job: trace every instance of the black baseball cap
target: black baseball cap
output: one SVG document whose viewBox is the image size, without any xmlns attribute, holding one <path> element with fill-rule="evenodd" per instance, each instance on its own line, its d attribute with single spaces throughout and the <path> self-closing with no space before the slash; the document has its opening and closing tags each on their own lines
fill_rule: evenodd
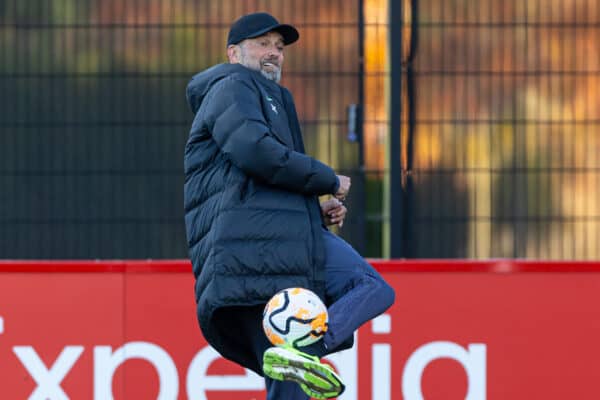
<svg viewBox="0 0 600 400">
<path fill-rule="evenodd" d="M 284 45 L 288 45 L 293 43 L 298 40 L 299 34 L 294 26 L 286 24 L 280 24 L 274 17 L 267 13 L 254 13 L 243 16 L 233 23 L 228 34 L 227 46 L 237 44 L 244 40 L 261 36 L 271 31 L 275 31 L 281 34 L 283 38 Z"/>
</svg>

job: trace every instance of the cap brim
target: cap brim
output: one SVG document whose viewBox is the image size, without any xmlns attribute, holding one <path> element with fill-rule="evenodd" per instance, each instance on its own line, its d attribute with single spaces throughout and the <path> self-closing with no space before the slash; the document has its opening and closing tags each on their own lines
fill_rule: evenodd
<svg viewBox="0 0 600 400">
<path fill-rule="evenodd" d="M 290 25 L 286 24 L 277 24 L 254 33 L 248 38 L 255 38 L 263 35 L 269 32 L 275 31 L 281 34 L 283 38 L 284 45 L 289 45 L 295 42 L 299 39 L 299 33 L 296 28 Z"/>
</svg>

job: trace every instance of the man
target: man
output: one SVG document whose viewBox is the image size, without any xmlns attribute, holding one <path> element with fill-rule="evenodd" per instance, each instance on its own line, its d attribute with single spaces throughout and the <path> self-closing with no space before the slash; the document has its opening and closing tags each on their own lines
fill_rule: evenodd
<svg viewBox="0 0 600 400">
<path fill-rule="evenodd" d="M 284 47 L 298 40 L 299 34 L 293 26 L 281 24 L 268 13 L 245 15 L 231 26 L 227 44 L 228 63 L 217 65 L 195 76 L 187 87 L 187 99 L 195 116 L 185 151 L 185 221 L 190 255 L 196 280 L 195 288 L 199 323 L 206 340 L 226 358 L 265 376 L 268 400 L 306 400 L 311 396 L 318 399 L 335 397 L 343 392 L 345 386 L 333 369 L 319 361 L 320 357 L 352 346 L 353 333 L 360 325 L 384 311 L 393 303 L 394 293 L 374 269 L 345 242 L 327 230 L 325 225 L 342 224 L 347 211 L 342 202 L 350 189 L 350 179 L 336 173 L 328 166 L 305 154 L 297 115 L 291 93 L 278 84 L 284 59 Z M 262 329 L 262 314 L 265 303 L 277 292 L 287 287 L 304 287 L 317 293 L 328 306 L 330 322 L 327 333 L 320 342 L 303 349 L 272 347 Z M 318 196 L 329 194 L 335 197 L 319 205 Z"/>
</svg>

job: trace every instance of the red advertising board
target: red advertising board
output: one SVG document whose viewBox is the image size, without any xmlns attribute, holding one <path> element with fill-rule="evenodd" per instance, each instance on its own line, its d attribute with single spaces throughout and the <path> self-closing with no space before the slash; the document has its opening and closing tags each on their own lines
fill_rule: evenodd
<svg viewBox="0 0 600 400">
<path fill-rule="evenodd" d="M 503 260 L 483 261 L 372 261 L 396 290 L 396 303 L 386 314 L 360 328 L 354 349 L 329 357 L 348 385 L 340 400 L 443 399 L 512 399 L 600 399 L 600 367 L 600 263 L 541 263 Z M 191 268 L 186 261 L 43 262 L 0 261 L 0 399 L 181 399 L 236 400 L 265 399 L 262 379 L 220 358 L 203 340 L 196 322 Z"/>
</svg>

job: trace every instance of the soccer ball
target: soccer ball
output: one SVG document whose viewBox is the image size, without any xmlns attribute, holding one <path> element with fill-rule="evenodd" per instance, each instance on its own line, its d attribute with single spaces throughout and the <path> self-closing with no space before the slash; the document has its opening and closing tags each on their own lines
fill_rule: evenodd
<svg viewBox="0 0 600 400">
<path fill-rule="evenodd" d="M 328 327 L 328 317 L 327 308 L 316 294 L 308 289 L 300 288 L 288 288 L 277 293 L 268 302 L 263 313 L 263 327 L 266 335 L 270 342 L 277 346 L 290 345 L 294 347 L 303 347 L 314 343 L 321 339 Z"/>
</svg>

